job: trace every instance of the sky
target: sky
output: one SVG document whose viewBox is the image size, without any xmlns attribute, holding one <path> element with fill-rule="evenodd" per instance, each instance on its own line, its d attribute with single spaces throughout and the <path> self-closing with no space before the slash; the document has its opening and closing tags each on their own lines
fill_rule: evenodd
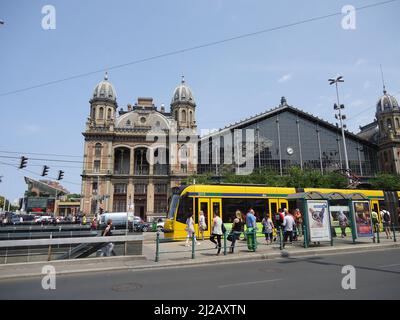
<svg viewBox="0 0 400 320">
<path fill-rule="evenodd" d="M 116 89 L 118 106 L 125 108 L 128 103 L 134 104 L 138 96 L 153 97 L 156 105 L 165 104 L 168 108 L 175 88 L 180 82 L 182 74 L 193 91 L 197 106 L 196 115 L 199 130 L 219 128 L 278 106 L 282 96 L 286 97 L 288 104 L 334 123 L 333 103 L 336 99 L 335 89 L 326 81 L 341 74 L 345 81 L 339 88 L 341 101 L 346 106 L 347 126 L 353 132 L 374 119 L 376 101 L 382 94 L 381 63 L 388 92 L 400 99 L 400 44 L 398 40 L 400 0 L 355 12 L 355 29 L 343 29 L 344 14 L 267 32 L 115 69 L 110 67 L 187 48 L 340 12 L 346 4 L 357 8 L 381 1 L 331 0 L 276 1 L 246 0 L 148 0 L 144 1 L 66 0 L 27 1 L 21 0 L 0 0 L 0 44 L 0 107 L 1 113 L 0 138 L 0 193 L 12 201 L 23 196 L 26 186 L 23 176 L 40 179 L 41 165 L 50 165 L 49 177 L 56 177 L 59 169 L 65 171 L 63 185 L 72 192 L 80 193 L 81 165 L 74 162 L 46 162 L 42 160 L 28 160 L 27 171 L 15 169 L 20 160 L 4 156 L 82 161 L 83 152 L 83 133 L 89 112 L 89 102 L 94 88 L 103 78 L 105 68 L 109 70 L 109 79 Z M 46 30 L 42 26 L 44 15 L 41 10 L 46 4 L 55 7 L 55 29 Z M 92 74 L 27 90 L 10 93 L 18 90 L 80 75 L 86 73 Z M 31 155 L 27 153 L 56 154 L 64 156 Z"/>
</svg>

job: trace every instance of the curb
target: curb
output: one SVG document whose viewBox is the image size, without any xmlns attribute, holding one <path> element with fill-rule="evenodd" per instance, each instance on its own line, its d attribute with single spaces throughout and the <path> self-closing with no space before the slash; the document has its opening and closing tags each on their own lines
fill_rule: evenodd
<svg viewBox="0 0 400 320">
<path fill-rule="evenodd" d="M 146 256 L 140 256 L 133 258 L 119 257 L 101 258 L 109 262 L 113 260 L 124 262 L 129 262 L 139 260 L 151 261 L 151 264 L 147 264 L 134 266 L 122 265 L 107 267 L 101 267 L 93 269 L 84 268 L 75 270 L 69 270 L 57 271 L 57 275 L 67 275 L 89 273 L 94 273 L 112 271 L 130 271 L 155 270 L 168 268 L 191 267 L 213 264 L 227 264 L 243 262 L 256 261 L 271 260 L 289 258 L 325 255 L 344 254 L 357 253 L 369 251 L 379 251 L 400 248 L 400 243 L 392 243 L 394 244 L 372 245 L 355 245 L 355 247 L 343 248 L 325 248 L 312 250 L 308 249 L 292 252 L 284 250 L 278 252 L 268 253 L 256 253 L 252 255 L 220 256 L 222 259 L 217 260 L 208 258 L 193 260 L 189 259 L 181 262 L 170 262 L 168 261 L 156 263 L 150 260 L 146 260 Z M 0 281 L 15 279 L 34 278 L 44 276 L 40 273 L 26 273 L 8 276 L 0 275 Z M 51 264 L 52 260 L 48 262 L 34 262 L 30 264 L 37 264 L 41 269 L 41 266 Z M 57 262 L 57 264 L 74 264 L 67 260 Z M 100 261 L 93 261 L 93 257 L 86 259 L 80 259 L 81 261 L 85 260 L 90 260 L 94 264 Z M 10 265 L 7 266 L 27 265 L 24 263 Z M 77 265 L 80 261 L 74 260 Z M 0 265 L 0 272 L 2 271 Z"/>
</svg>

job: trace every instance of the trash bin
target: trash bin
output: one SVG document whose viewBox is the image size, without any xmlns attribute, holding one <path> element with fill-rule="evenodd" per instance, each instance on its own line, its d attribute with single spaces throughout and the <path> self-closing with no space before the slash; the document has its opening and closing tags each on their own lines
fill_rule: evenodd
<svg viewBox="0 0 400 320">
<path fill-rule="evenodd" d="M 246 233 L 247 245 L 249 250 L 255 252 L 257 247 L 257 242 L 255 229 L 253 228 L 248 228 Z"/>
</svg>

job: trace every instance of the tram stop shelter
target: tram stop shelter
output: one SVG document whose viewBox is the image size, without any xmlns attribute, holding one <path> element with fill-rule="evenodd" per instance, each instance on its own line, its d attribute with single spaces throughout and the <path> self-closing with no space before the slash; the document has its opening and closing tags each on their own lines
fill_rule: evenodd
<svg viewBox="0 0 400 320">
<path fill-rule="evenodd" d="M 350 228 L 352 237 L 352 244 L 359 237 L 374 237 L 371 218 L 371 208 L 369 199 L 361 193 L 356 193 L 346 194 L 337 192 L 329 193 L 323 193 L 315 191 L 292 194 L 288 196 L 289 206 L 292 207 L 302 208 L 303 217 L 304 247 L 307 248 L 311 242 L 315 243 L 328 242 L 333 246 L 333 237 L 336 237 L 336 228 L 342 229 L 342 235 L 346 233 L 346 228 Z"/>
</svg>

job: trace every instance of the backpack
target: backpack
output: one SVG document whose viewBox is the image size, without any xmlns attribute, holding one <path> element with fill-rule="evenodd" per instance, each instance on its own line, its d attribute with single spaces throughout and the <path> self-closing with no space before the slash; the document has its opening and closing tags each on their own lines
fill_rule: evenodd
<svg viewBox="0 0 400 320">
<path fill-rule="evenodd" d="M 226 232 L 226 229 L 223 223 L 222 222 L 221 229 L 223 234 L 227 233 Z"/>
<path fill-rule="evenodd" d="M 384 212 L 383 219 L 385 222 L 389 222 L 390 220 L 390 216 L 389 212 L 385 210 Z"/>
</svg>

